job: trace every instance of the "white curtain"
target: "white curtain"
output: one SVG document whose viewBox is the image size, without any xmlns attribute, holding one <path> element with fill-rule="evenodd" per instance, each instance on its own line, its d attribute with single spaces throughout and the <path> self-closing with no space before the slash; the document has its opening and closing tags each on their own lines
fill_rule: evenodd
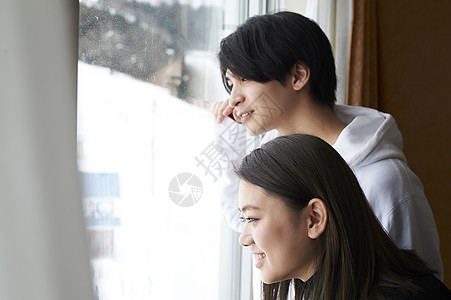
<svg viewBox="0 0 451 300">
<path fill-rule="evenodd" d="M 305 15 L 310 18 L 318 22 L 323 30 L 329 38 L 332 44 L 334 44 L 335 32 L 335 10 L 336 0 L 307 0 L 306 7 Z"/>
<path fill-rule="evenodd" d="M 333 47 L 336 64 L 337 78 L 337 102 L 344 105 L 346 96 L 347 74 L 349 51 L 350 35 L 352 19 L 352 0 L 307 0 L 305 15 L 317 22 L 328 37 Z"/>
<path fill-rule="evenodd" d="M 57 1 L 51 0 L 32 1 L 18 0 L 3 0 L 0 5 L 0 222 L 0 299 L 15 300 L 31 299 L 36 300 L 94 300 L 89 266 L 87 241 L 85 233 L 76 159 L 76 102 L 78 31 L 78 1 L 66 0 Z"/>
</svg>

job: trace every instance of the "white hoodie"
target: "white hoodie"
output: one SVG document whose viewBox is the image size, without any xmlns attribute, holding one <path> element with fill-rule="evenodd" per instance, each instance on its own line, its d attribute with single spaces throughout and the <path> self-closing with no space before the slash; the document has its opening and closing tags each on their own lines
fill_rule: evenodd
<svg viewBox="0 0 451 300">
<path fill-rule="evenodd" d="M 394 119 L 391 115 L 379 112 L 369 108 L 336 105 L 334 110 L 338 118 L 347 125 L 341 133 L 333 146 L 347 162 L 355 174 L 375 214 L 389 235 L 401 249 L 414 249 L 419 256 L 423 258 L 430 267 L 438 272 L 437 277 L 443 281 L 443 267 L 440 256 L 439 247 L 439 238 L 432 212 L 424 193 L 422 184 L 416 175 L 409 168 L 402 150 L 402 137 Z M 228 167 L 225 176 L 220 177 L 220 195 L 222 207 L 229 225 L 236 231 L 241 231 L 242 225 L 237 200 L 239 181 L 233 171 L 233 167 Z M 226 151 L 236 166 L 248 151 L 243 148 L 239 150 L 234 146 L 232 150 L 225 145 L 232 145 L 219 138 L 216 142 Z M 267 133 L 262 140 L 262 144 L 278 136 L 278 132 L 274 130 Z M 230 126 L 232 120 L 227 117 L 222 126 Z M 239 134 L 245 134 L 243 129 Z"/>
</svg>

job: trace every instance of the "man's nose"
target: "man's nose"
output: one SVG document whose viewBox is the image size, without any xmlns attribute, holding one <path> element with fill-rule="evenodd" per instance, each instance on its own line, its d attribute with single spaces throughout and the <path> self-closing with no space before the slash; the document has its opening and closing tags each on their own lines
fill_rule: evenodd
<svg viewBox="0 0 451 300">
<path fill-rule="evenodd" d="M 244 102 L 244 97 L 241 95 L 234 93 L 232 93 L 230 98 L 229 99 L 229 106 L 231 107 L 235 107 L 240 104 Z"/>
</svg>

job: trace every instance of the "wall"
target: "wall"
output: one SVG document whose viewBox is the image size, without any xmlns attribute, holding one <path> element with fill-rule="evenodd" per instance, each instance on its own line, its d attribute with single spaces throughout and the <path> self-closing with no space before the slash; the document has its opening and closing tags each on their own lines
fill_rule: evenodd
<svg viewBox="0 0 451 300">
<path fill-rule="evenodd" d="M 391 113 L 396 118 L 404 139 L 404 149 L 410 166 L 423 182 L 426 195 L 432 208 L 441 240 L 441 254 L 445 269 L 445 283 L 451 287 L 451 182 L 451 127 L 449 123 L 451 119 L 451 16 L 451 1 L 441 0 L 428 1 L 410 0 L 395 1 L 389 0 L 379 0 L 378 5 L 379 54 L 380 110 Z"/>
</svg>

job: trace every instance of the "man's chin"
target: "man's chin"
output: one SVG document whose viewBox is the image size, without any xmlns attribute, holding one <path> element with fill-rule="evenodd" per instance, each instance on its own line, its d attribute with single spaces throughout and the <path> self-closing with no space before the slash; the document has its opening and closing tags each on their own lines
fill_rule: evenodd
<svg viewBox="0 0 451 300">
<path fill-rule="evenodd" d="M 257 128 L 253 128 L 249 126 L 246 126 L 246 130 L 248 134 L 248 135 L 253 136 L 258 136 L 268 131 L 261 127 Z"/>
</svg>

